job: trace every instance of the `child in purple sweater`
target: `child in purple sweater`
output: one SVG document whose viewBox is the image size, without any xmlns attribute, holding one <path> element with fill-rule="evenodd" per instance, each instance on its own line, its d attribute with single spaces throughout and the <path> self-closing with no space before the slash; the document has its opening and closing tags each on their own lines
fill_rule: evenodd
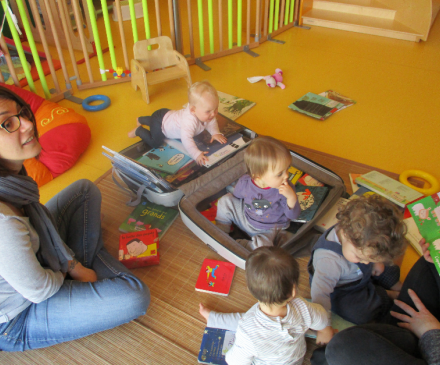
<svg viewBox="0 0 440 365">
<path fill-rule="evenodd" d="M 291 163 L 291 157 L 287 148 L 279 141 L 271 137 L 259 137 L 253 141 L 247 149 L 244 157 L 248 173 L 240 178 L 235 187 L 233 194 L 227 194 L 218 201 L 216 223 L 218 227 L 229 234 L 232 222 L 236 225 L 253 239 L 245 242 L 244 246 L 252 250 L 261 246 L 272 246 L 277 230 L 289 228 L 290 220 L 297 218 L 301 211 L 294 187 L 288 180 L 288 169 Z"/>
</svg>

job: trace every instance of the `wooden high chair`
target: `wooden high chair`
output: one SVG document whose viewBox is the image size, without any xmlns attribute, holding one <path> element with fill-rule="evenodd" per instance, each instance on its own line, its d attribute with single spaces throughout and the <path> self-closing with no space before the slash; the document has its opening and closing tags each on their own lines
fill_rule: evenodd
<svg viewBox="0 0 440 365">
<path fill-rule="evenodd" d="M 148 89 L 148 85 L 156 84 L 179 78 L 185 78 L 189 88 L 192 83 L 188 64 L 184 56 L 173 49 L 171 38 L 164 36 L 158 37 L 139 41 L 134 44 L 134 58 L 131 62 L 131 80 L 132 86 L 136 91 L 138 87 L 141 89 L 143 99 L 147 104 L 150 103 Z M 148 50 L 148 46 L 158 44 L 158 48 Z"/>
</svg>

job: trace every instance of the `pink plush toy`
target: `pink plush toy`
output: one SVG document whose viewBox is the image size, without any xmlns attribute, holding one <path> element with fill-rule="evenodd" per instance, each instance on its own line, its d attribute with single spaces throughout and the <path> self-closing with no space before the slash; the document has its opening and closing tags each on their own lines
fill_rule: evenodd
<svg viewBox="0 0 440 365">
<path fill-rule="evenodd" d="M 255 83 L 261 80 L 265 80 L 268 87 L 273 87 L 278 86 L 282 89 L 284 89 L 285 87 L 286 86 L 282 83 L 283 79 L 283 71 L 278 68 L 275 70 L 275 74 L 267 76 L 262 76 L 250 77 L 246 79 L 251 83 Z"/>
</svg>

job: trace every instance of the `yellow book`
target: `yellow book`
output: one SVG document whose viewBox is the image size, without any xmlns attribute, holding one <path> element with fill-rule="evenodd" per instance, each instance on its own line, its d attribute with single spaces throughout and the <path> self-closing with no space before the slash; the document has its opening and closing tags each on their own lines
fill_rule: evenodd
<svg viewBox="0 0 440 365">
<path fill-rule="evenodd" d="M 303 171 L 300 170 L 292 166 L 288 168 L 289 176 L 289 180 L 295 185 L 300 177 L 303 175 Z"/>
</svg>

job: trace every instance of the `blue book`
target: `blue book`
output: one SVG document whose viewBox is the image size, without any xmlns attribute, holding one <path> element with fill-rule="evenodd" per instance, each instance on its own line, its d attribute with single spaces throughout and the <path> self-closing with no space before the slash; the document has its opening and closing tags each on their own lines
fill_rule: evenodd
<svg viewBox="0 0 440 365">
<path fill-rule="evenodd" d="M 141 164 L 154 169 L 170 174 L 174 174 L 190 160 L 191 158 L 168 144 L 164 143 L 163 145 L 159 147 L 146 152 L 140 157 L 136 160 Z"/>
<path fill-rule="evenodd" d="M 226 146 L 234 142 L 244 135 L 239 133 L 235 133 L 227 138 L 227 142 L 224 144 L 218 143 L 220 142 L 213 143 L 209 145 L 199 144 L 198 146 L 201 151 L 206 151 L 209 153 L 205 156 L 209 156 Z"/>
<path fill-rule="evenodd" d="M 200 350 L 199 351 L 198 362 L 202 364 L 223 365 L 227 365 L 225 358 L 226 353 L 228 352 L 233 345 L 235 340 L 235 332 L 216 328 L 206 327 L 203 336 Z"/>
<path fill-rule="evenodd" d="M 299 183 L 295 185 L 296 192 L 301 209 L 301 213 L 299 217 L 291 221 L 297 222 L 304 223 L 312 220 L 316 212 L 321 204 L 324 200 L 328 192 L 328 187 L 310 186 L 305 186 Z"/>
</svg>

